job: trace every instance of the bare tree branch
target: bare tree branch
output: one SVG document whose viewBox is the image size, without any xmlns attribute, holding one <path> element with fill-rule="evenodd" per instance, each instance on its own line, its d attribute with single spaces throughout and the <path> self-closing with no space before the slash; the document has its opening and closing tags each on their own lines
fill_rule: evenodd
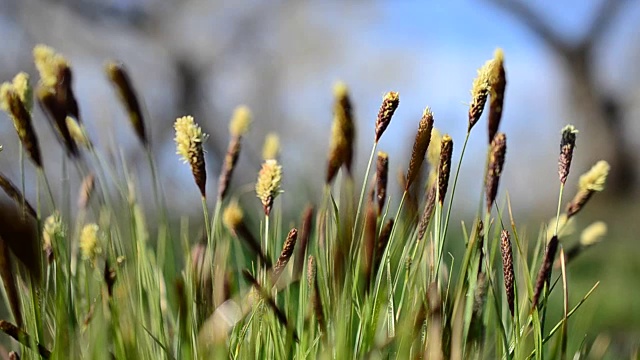
<svg viewBox="0 0 640 360">
<path fill-rule="evenodd" d="M 609 28 L 616 17 L 620 10 L 627 1 L 628 0 L 603 0 L 597 10 L 596 15 L 591 24 L 582 41 L 585 47 L 590 48 L 598 41 Z"/>
<path fill-rule="evenodd" d="M 525 3 L 519 0 L 486 0 L 508 13 L 528 27 L 533 33 L 539 37 L 549 46 L 555 51 L 560 54 L 565 55 L 570 51 L 571 46 L 562 39 L 557 32 L 550 27 L 537 12 Z"/>
</svg>

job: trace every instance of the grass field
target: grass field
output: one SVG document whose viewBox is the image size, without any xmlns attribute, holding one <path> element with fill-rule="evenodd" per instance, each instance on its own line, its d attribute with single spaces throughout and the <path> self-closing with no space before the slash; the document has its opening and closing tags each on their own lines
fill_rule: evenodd
<svg viewBox="0 0 640 360">
<path fill-rule="evenodd" d="M 234 193 L 233 174 L 252 115 L 248 108 L 239 106 L 229 124 L 229 147 L 220 174 L 208 174 L 203 146 L 207 138 L 193 116 L 175 119 L 176 164 L 180 161 L 193 172 L 194 183 L 179 189 L 201 194 L 203 217 L 189 219 L 166 205 L 141 106 L 123 65 L 111 62 L 104 69 L 119 96 L 154 176 L 150 184 L 136 182 L 123 158 L 96 149 L 87 135 L 74 96 L 69 62 L 51 48 L 37 45 L 33 53 L 40 78 L 32 92 L 28 76 L 21 74 L 1 88 L 2 107 L 13 120 L 22 149 L 16 163 L 23 175 L 14 182 L 1 174 L 0 185 L 11 200 L 4 202 L 0 224 L 0 269 L 8 312 L 0 327 L 15 358 L 56 358 L 179 359 L 202 358 L 277 359 L 297 358 L 554 359 L 619 358 L 637 355 L 637 342 L 590 330 L 637 323 L 638 304 L 602 301 L 626 285 L 602 257 L 595 256 L 608 227 L 593 216 L 607 213 L 596 205 L 610 167 L 602 160 L 589 169 L 570 169 L 578 130 L 569 125 L 558 132 L 559 155 L 558 178 L 545 179 L 561 188 L 553 221 L 525 232 L 499 183 L 502 170 L 509 162 L 506 134 L 499 131 L 506 81 L 501 51 L 483 65 L 472 83 L 466 138 L 454 139 L 437 131 L 437 114 L 427 106 L 416 124 L 417 131 L 409 166 L 398 182 L 389 174 L 388 155 L 377 146 L 401 101 L 398 92 L 385 93 L 374 128 L 372 146 L 363 183 L 355 184 L 353 144 L 356 130 L 347 85 L 336 84 L 333 122 L 321 202 L 297 209 L 283 209 L 282 199 L 306 197 L 282 187 L 282 178 L 297 174 L 279 161 L 279 143 L 273 137 L 263 151 L 263 165 L 256 175 L 255 196 Z M 476 127 L 484 123 L 483 112 L 489 129 L 486 165 L 477 209 L 456 209 L 451 207 L 467 142 Z M 42 164 L 40 146 L 31 122 L 34 102 L 43 109 L 64 148 L 59 164 Z M 44 167 L 60 166 L 65 179 L 72 175 L 85 179 L 80 190 L 62 182 L 63 194 L 54 194 Z M 37 168 L 35 207 L 26 198 L 25 166 Z M 149 187 L 156 199 L 153 208 L 143 208 L 138 194 Z M 567 178 L 581 175 L 578 189 L 563 186 Z M 630 256 L 621 247 L 606 248 L 619 259 Z M 461 224 L 450 220 L 462 214 L 476 214 Z M 403 190 L 400 201 L 389 201 L 398 186 Z M 211 176 L 218 176 L 216 192 L 211 192 Z M 453 158 L 453 147 L 461 149 L 459 157 Z"/>
</svg>

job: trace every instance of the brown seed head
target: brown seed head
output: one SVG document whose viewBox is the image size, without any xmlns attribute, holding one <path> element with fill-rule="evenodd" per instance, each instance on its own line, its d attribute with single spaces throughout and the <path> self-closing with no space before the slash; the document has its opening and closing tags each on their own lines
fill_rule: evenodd
<svg viewBox="0 0 640 360">
<path fill-rule="evenodd" d="M 17 206 L 22 206 L 24 203 L 24 211 L 28 214 L 34 219 L 38 218 L 35 210 L 29 203 L 21 192 L 4 174 L 0 173 L 0 187 L 9 197 L 13 199 Z"/>
<path fill-rule="evenodd" d="M 315 259 L 313 255 L 308 256 L 307 267 L 307 283 L 309 287 L 310 290 L 313 291 L 313 287 L 315 282 L 316 274 Z"/>
<path fill-rule="evenodd" d="M 405 186 L 405 191 L 408 191 L 411 185 L 419 174 L 423 162 L 429 145 L 434 122 L 433 115 L 429 107 L 426 107 L 421 118 L 414 143 L 408 170 L 407 173 L 407 178 Z"/>
<path fill-rule="evenodd" d="M 507 230 L 502 230 L 501 235 L 501 248 L 503 267 L 504 286 L 505 286 L 507 301 L 509 306 L 510 312 L 513 317 L 514 314 L 514 281 L 515 277 L 514 274 L 513 257 L 512 250 L 509 233 Z"/>
<path fill-rule="evenodd" d="M 66 115 L 74 117 L 79 123 L 81 120 L 78 106 L 72 87 L 72 72 L 70 67 L 62 67 L 59 72 L 57 85 L 54 90 L 58 103 L 64 110 Z"/>
<path fill-rule="evenodd" d="M 417 227 L 418 231 L 418 241 L 422 240 L 425 234 L 431 220 L 435 206 L 435 202 L 437 189 L 437 185 L 434 181 L 430 186 L 427 194 L 425 206 L 419 222 Z"/>
<path fill-rule="evenodd" d="M 109 61 L 105 66 L 105 71 L 127 112 L 131 124 L 138 138 L 146 148 L 148 145 L 148 140 L 145 128 L 145 123 L 143 113 L 134 88 L 127 71 L 122 63 L 114 61 Z"/>
<path fill-rule="evenodd" d="M 375 253 L 373 264 L 373 274 L 377 273 L 378 269 L 382 264 L 384 252 L 388 244 L 392 230 L 394 225 L 394 219 L 389 219 L 385 224 L 381 231 L 376 244 Z"/>
<path fill-rule="evenodd" d="M 290 258 L 293 253 L 296 243 L 298 235 L 298 231 L 296 228 L 292 228 L 289 232 L 285 241 L 280 255 L 278 259 L 273 267 L 272 274 L 272 282 L 275 283 L 282 272 L 288 263 Z"/>
<path fill-rule="evenodd" d="M 470 132 L 473 127 L 479 120 L 483 112 L 489 93 L 491 81 L 490 82 L 493 64 L 493 60 L 488 60 L 478 71 L 477 77 L 474 80 L 471 92 L 472 98 L 469 110 L 469 115 L 468 132 Z"/>
<path fill-rule="evenodd" d="M 363 256 L 363 270 L 366 287 L 368 289 L 371 279 L 374 263 L 374 255 L 377 242 L 377 212 L 374 205 L 370 202 L 369 202 L 366 209 L 364 227 Z"/>
<path fill-rule="evenodd" d="M 397 108 L 399 104 L 399 93 L 391 91 L 386 93 L 383 98 L 383 101 L 378 113 L 375 129 L 375 142 L 377 143 L 388 126 L 391 120 L 393 115 Z"/>
<path fill-rule="evenodd" d="M 296 252 L 294 266 L 293 274 L 296 279 L 300 277 L 303 269 L 304 263 L 306 256 L 306 252 L 308 244 L 311 234 L 313 226 L 314 213 L 314 209 L 312 205 L 307 205 L 303 213 L 302 218 L 302 222 L 301 231 L 299 236 L 299 240 Z"/>
<path fill-rule="evenodd" d="M 494 56 L 493 63 L 491 67 L 490 86 L 490 103 L 488 119 L 488 125 L 489 145 L 498 131 L 498 130 L 503 110 L 504 97 L 506 85 L 506 75 L 504 65 L 504 55 L 502 49 L 496 49 Z"/>
<path fill-rule="evenodd" d="M 576 135 L 579 131 L 572 125 L 568 125 L 563 128 L 562 133 L 562 137 L 560 145 L 560 153 L 559 158 L 558 171 L 559 177 L 561 184 L 565 184 L 568 176 L 575 146 L 576 140 Z"/>
<path fill-rule="evenodd" d="M 309 256 L 307 270 L 307 280 L 309 285 L 310 291 L 310 301 L 317 321 L 321 331 L 324 333 L 326 328 L 325 326 L 323 305 L 319 291 L 319 286 L 317 278 L 316 262 L 313 256 Z"/>
<path fill-rule="evenodd" d="M 347 88 L 344 83 L 338 83 L 334 89 L 335 100 L 334 107 L 334 117 L 332 127 L 332 134 L 330 144 L 326 183 L 330 183 L 334 179 L 340 167 L 344 165 L 350 175 L 353 157 L 353 144 L 355 136 L 355 128 L 352 111 L 352 107 Z"/>
<path fill-rule="evenodd" d="M 218 199 L 220 200 L 224 199 L 229 189 L 229 185 L 238 160 L 241 149 L 241 136 L 235 136 L 231 138 L 225 157 L 222 170 L 220 174 L 218 185 Z"/>
<path fill-rule="evenodd" d="M 389 164 L 388 153 L 380 151 L 378 154 L 377 159 L 375 183 L 377 203 L 378 215 L 381 214 L 385 204 L 386 199 L 386 195 L 388 180 L 388 162 Z"/>
<path fill-rule="evenodd" d="M 442 206 L 446 195 L 448 184 L 451 167 L 453 148 L 453 142 L 451 137 L 447 134 L 445 134 L 442 139 L 441 146 L 441 152 L 439 168 L 438 179 L 438 186 L 439 202 Z"/>
<path fill-rule="evenodd" d="M 538 273 L 535 284 L 533 302 L 533 308 L 537 307 L 545 283 L 548 284 L 548 280 L 551 273 L 552 267 L 553 262 L 556 254 L 559 242 L 557 236 L 552 237 L 547 246 L 543 259 L 542 264 Z"/>
<path fill-rule="evenodd" d="M 348 173 L 351 174 L 354 151 L 355 133 L 355 126 L 352 102 L 349 95 L 348 89 L 344 83 L 338 83 L 334 88 L 335 103 L 334 106 L 334 121 L 338 121 L 346 143 L 344 158 L 344 165 Z"/>
<path fill-rule="evenodd" d="M 0 86 L 0 108 L 7 112 L 12 120 L 18 136 L 28 155 L 37 167 L 42 168 L 43 166 L 39 144 L 33 125 L 30 112 L 21 98 L 19 93 L 13 84 L 5 83 Z"/>
<path fill-rule="evenodd" d="M 67 126 L 66 120 L 67 114 L 63 106 L 60 105 L 53 90 L 41 85 L 36 90 L 36 95 L 39 105 L 47 115 L 60 141 L 64 146 L 68 156 L 73 157 L 78 157 L 80 153 L 79 153 L 77 145 L 74 141 Z"/>
<path fill-rule="evenodd" d="M 498 133 L 494 138 L 491 145 L 489 162 L 486 181 L 486 200 L 487 212 L 490 212 L 497 195 L 498 187 L 505 160 L 506 150 L 506 135 L 503 133 Z"/>
<path fill-rule="evenodd" d="M 484 223 L 480 219 L 476 225 L 476 234 L 475 234 L 477 241 L 477 246 L 479 255 L 478 264 L 478 280 L 483 271 L 484 251 Z"/>
<path fill-rule="evenodd" d="M 78 106 L 72 88 L 72 73 L 71 68 L 67 60 L 60 54 L 55 52 L 55 50 L 47 46 L 37 44 L 33 51 L 34 59 L 37 69 L 40 74 L 40 85 L 54 94 L 57 105 L 64 116 L 70 115 L 80 121 L 80 116 Z"/>
<path fill-rule="evenodd" d="M 0 224 L 0 247 L 7 246 L 11 251 L 11 257 L 15 256 L 24 266 L 28 271 L 29 275 L 38 281 L 42 273 L 40 252 L 42 248 L 40 240 L 40 230 L 35 216 L 26 216 L 21 208 L 19 202 L 13 205 L 3 199 L 0 202 Z M 0 260 L 12 261 L 0 258 Z M 6 278 L 2 280 L 8 281 Z"/>
</svg>

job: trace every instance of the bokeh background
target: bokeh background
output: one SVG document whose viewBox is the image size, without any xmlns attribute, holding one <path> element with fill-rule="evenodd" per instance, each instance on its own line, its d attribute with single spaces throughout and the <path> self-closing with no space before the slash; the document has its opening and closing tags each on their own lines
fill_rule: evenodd
<svg viewBox="0 0 640 360">
<path fill-rule="evenodd" d="M 254 113 L 253 127 L 245 142 L 233 191 L 251 202 L 253 181 L 261 160 L 260 153 L 265 134 L 273 131 L 281 136 L 285 191 L 297 196 L 283 197 L 283 205 L 295 215 L 306 200 L 318 201 L 322 189 L 330 131 L 333 84 L 340 79 L 349 85 L 357 118 L 357 167 L 363 171 L 373 138 L 373 126 L 382 95 L 389 90 L 400 91 L 401 105 L 379 148 L 391 153 L 390 167 L 395 172 L 405 168 L 415 130 L 424 106 L 432 107 L 438 129 L 453 136 L 457 158 L 467 126 L 466 116 L 470 87 L 477 70 L 499 47 L 504 49 L 508 81 L 502 129 L 510 139 L 501 196 L 509 194 L 517 222 L 535 236 L 541 225 L 554 215 L 558 193 L 557 158 L 561 127 L 572 122 L 581 132 L 566 197 L 571 196 L 579 175 L 600 159 L 608 160 L 612 167 L 607 190 L 597 196 L 578 220 L 578 230 L 599 218 L 609 223 L 609 234 L 603 243 L 571 264 L 571 300 L 574 305 L 597 280 L 602 282 L 574 323 L 591 340 L 597 338 L 613 355 L 626 354 L 640 343 L 640 208 L 639 204 L 640 95 L 640 2 L 633 0 L 586 0 L 380 1 L 45 0 L 0 0 L 0 81 L 10 80 L 17 71 L 27 71 L 37 80 L 31 54 L 34 44 L 46 43 L 66 55 L 74 68 L 74 87 L 89 134 L 100 149 L 123 157 L 142 185 L 150 178 L 144 155 L 102 70 L 106 59 L 118 59 L 125 63 L 145 104 L 152 141 L 168 203 L 174 214 L 200 215 L 199 196 L 187 167 L 181 165 L 174 150 L 172 124 L 177 116 L 192 114 L 210 136 L 206 146 L 211 189 L 215 189 L 215 181 L 228 140 L 228 121 L 236 105 L 247 104 Z M 487 136 L 483 120 L 474 130 L 463 165 L 453 224 L 472 223 L 482 179 Z M 9 119 L 0 115 L 0 170 L 16 181 L 20 179 L 17 140 Z M 34 120 L 47 163 L 59 163 L 61 150 L 38 109 Z M 61 178 L 58 165 L 46 169 L 55 184 Z M 150 187 L 142 186 L 141 196 L 152 206 Z M 35 177 L 27 168 L 27 182 L 33 184 Z M 565 241 L 577 242 L 579 231 Z"/>
</svg>

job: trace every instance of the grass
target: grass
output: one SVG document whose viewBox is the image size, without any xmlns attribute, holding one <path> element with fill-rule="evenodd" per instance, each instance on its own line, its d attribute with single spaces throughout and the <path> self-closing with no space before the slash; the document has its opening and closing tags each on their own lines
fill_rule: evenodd
<svg viewBox="0 0 640 360">
<path fill-rule="evenodd" d="M 595 277 L 582 293 L 576 293 L 565 253 L 571 248 L 561 240 L 557 252 L 547 245 L 566 225 L 556 220 L 550 235 L 545 225 L 539 234 L 522 233 L 506 196 L 500 196 L 499 181 L 506 155 L 506 135 L 497 132 L 506 82 L 501 53 L 482 67 L 473 85 L 468 129 L 459 159 L 453 158 L 454 139 L 431 134 L 438 118 L 427 107 L 420 122 L 408 174 L 399 185 L 404 192 L 398 206 L 392 209 L 386 166 L 378 166 L 370 185 L 369 176 L 379 142 L 399 103 L 399 95 L 391 91 L 384 96 L 372 138 L 372 148 L 363 182 L 358 188 L 352 173 L 354 122 L 347 87 L 342 83 L 336 96 L 327 178 L 321 203 L 306 210 L 300 220 L 286 218 L 280 197 L 297 197 L 304 194 L 281 193 L 280 178 L 296 174 L 278 163 L 277 151 L 269 151 L 255 184 L 257 199 L 241 208 L 233 191 L 219 188 L 214 202 L 207 197 L 204 143 L 206 137 L 192 117 L 182 117 L 175 123 L 178 152 L 193 171 L 195 183 L 180 190 L 201 193 L 204 223 L 172 212 L 166 205 L 140 106 L 123 65 L 110 62 L 106 70 L 147 153 L 153 184 L 139 184 L 130 176 L 126 162 L 106 163 L 100 149 L 79 144 L 63 127 L 61 164 L 66 179 L 74 169 L 81 178 L 94 174 L 96 186 L 82 189 L 81 196 L 91 196 L 73 208 L 68 181 L 63 182 L 63 197 L 56 200 L 41 164 L 34 162 L 44 180 L 37 182 L 36 214 L 24 213 L 25 171 L 21 171 L 22 188 L 2 186 L 15 201 L 2 206 L 0 266 L 7 300 L 14 318 L 0 321 L 0 330 L 17 341 L 10 345 L 22 358 L 66 358 L 169 359 L 212 358 L 264 359 L 309 358 L 547 359 L 586 358 L 594 340 L 575 328 L 574 316 L 581 313 L 599 284 Z M 487 103 L 493 136 L 488 145 L 485 184 L 475 219 L 457 225 L 449 224 L 452 213 L 466 211 L 451 208 L 467 142 Z M 39 45 L 36 58 L 38 68 L 47 77 L 38 84 L 37 99 L 56 127 L 70 123 L 63 118 L 73 115 L 82 129 L 69 78 L 71 69 L 62 55 Z M 245 107 L 232 122 L 229 151 L 219 178 L 226 188 L 231 181 L 243 136 L 249 128 L 250 114 Z M 608 165 L 602 164 L 588 172 L 569 208 L 576 217 L 594 194 L 603 189 Z M 4 107 L 19 130 L 30 128 L 32 109 L 25 98 Z M 136 193 L 149 185 L 154 189 L 157 225 L 150 225 Z M 562 136 L 560 170 L 568 175 L 575 141 Z M 19 161 L 37 156 L 24 150 L 37 148 L 25 143 Z M 418 176 L 427 156 L 428 181 Z M 558 209 L 562 209 L 564 186 L 559 183 Z M 202 230 L 194 235 L 191 221 Z M 28 111 L 12 111 L 17 105 Z M 12 92 L 23 94 L 13 84 Z M 294 221 L 299 227 L 286 228 Z"/>
</svg>

